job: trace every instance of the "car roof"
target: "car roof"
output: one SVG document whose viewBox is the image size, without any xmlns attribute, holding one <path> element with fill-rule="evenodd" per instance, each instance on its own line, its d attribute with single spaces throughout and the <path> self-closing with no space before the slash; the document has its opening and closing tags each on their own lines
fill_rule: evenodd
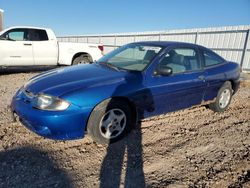
<svg viewBox="0 0 250 188">
<path fill-rule="evenodd" d="M 44 30 L 48 30 L 48 28 L 39 27 L 27 26 L 14 26 L 12 27 L 7 28 L 3 31 L 6 31 L 12 29 L 37 29 Z"/>
<path fill-rule="evenodd" d="M 205 47 L 196 44 L 183 42 L 169 41 L 145 41 L 141 42 L 135 42 L 135 44 L 150 45 L 154 45 L 159 46 L 166 47 L 174 45 L 183 45 L 188 46 L 199 47 L 203 48 Z"/>
<path fill-rule="evenodd" d="M 170 41 L 143 41 L 141 42 L 134 42 L 133 44 L 151 45 L 155 46 L 159 46 L 165 48 L 171 46 L 184 45 L 182 46 L 189 47 L 198 47 L 199 49 L 209 51 L 214 54 L 218 57 L 224 60 L 225 60 L 224 58 L 216 53 L 212 50 L 203 46 L 191 43 L 182 42 Z"/>
</svg>

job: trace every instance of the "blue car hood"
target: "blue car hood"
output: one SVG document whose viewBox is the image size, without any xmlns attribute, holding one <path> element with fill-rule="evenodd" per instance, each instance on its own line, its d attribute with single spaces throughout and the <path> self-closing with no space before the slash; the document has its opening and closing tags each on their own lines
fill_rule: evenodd
<svg viewBox="0 0 250 188">
<path fill-rule="evenodd" d="M 89 64 L 87 65 L 81 65 L 64 68 L 57 69 L 49 71 L 34 77 L 24 86 L 26 90 L 35 94 L 40 93 L 44 93 L 59 97 L 70 92 L 80 89 L 92 87 L 112 84 L 116 84 L 124 81 L 126 75 L 128 76 L 130 73 L 122 71 L 118 71 L 111 68 L 106 67 L 102 65 L 94 64 Z"/>
</svg>

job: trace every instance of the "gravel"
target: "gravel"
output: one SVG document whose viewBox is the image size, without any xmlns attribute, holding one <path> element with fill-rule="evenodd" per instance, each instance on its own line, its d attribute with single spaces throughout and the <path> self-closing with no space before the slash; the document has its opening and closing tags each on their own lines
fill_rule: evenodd
<svg viewBox="0 0 250 188">
<path fill-rule="evenodd" d="M 88 135 L 83 140 L 69 141 L 55 141 L 42 138 L 29 131 L 19 123 L 12 122 L 8 106 L 14 93 L 30 78 L 39 72 L 8 71 L 0 73 L 0 187 L 120 187 L 228 187 L 250 187 L 250 83 L 245 80 L 239 91 L 233 98 L 230 108 L 225 113 L 215 113 L 202 106 L 158 116 L 143 120 L 125 139 L 113 144 L 105 146 L 94 143 Z"/>
</svg>

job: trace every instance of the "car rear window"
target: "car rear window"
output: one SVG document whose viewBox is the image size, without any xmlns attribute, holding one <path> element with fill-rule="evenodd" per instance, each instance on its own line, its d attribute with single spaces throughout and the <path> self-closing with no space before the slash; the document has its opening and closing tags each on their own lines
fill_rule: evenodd
<svg viewBox="0 0 250 188">
<path fill-rule="evenodd" d="M 204 59 L 205 67 L 207 67 L 215 65 L 221 64 L 225 62 L 225 60 L 221 58 L 217 55 L 209 51 L 204 51 Z"/>
</svg>

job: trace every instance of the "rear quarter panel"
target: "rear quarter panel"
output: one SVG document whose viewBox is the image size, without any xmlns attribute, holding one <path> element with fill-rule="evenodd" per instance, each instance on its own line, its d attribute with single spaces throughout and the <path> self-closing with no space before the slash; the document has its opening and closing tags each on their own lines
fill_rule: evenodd
<svg viewBox="0 0 250 188">
<path fill-rule="evenodd" d="M 221 87 L 226 81 L 230 81 L 231 82 L 233 87 L 239 83 L 240 71 L 239 65 L 237 63 L 229 62 L 225 62 L 225 63 L 220 65 L 209 67 L 208 66 L 205 70 L 206 77 L 207 87 L 204 97 L 204 99 L 205 101 L 212 100 L 216 97 L 217 97 L 218 92 Z"/>
</svg>

